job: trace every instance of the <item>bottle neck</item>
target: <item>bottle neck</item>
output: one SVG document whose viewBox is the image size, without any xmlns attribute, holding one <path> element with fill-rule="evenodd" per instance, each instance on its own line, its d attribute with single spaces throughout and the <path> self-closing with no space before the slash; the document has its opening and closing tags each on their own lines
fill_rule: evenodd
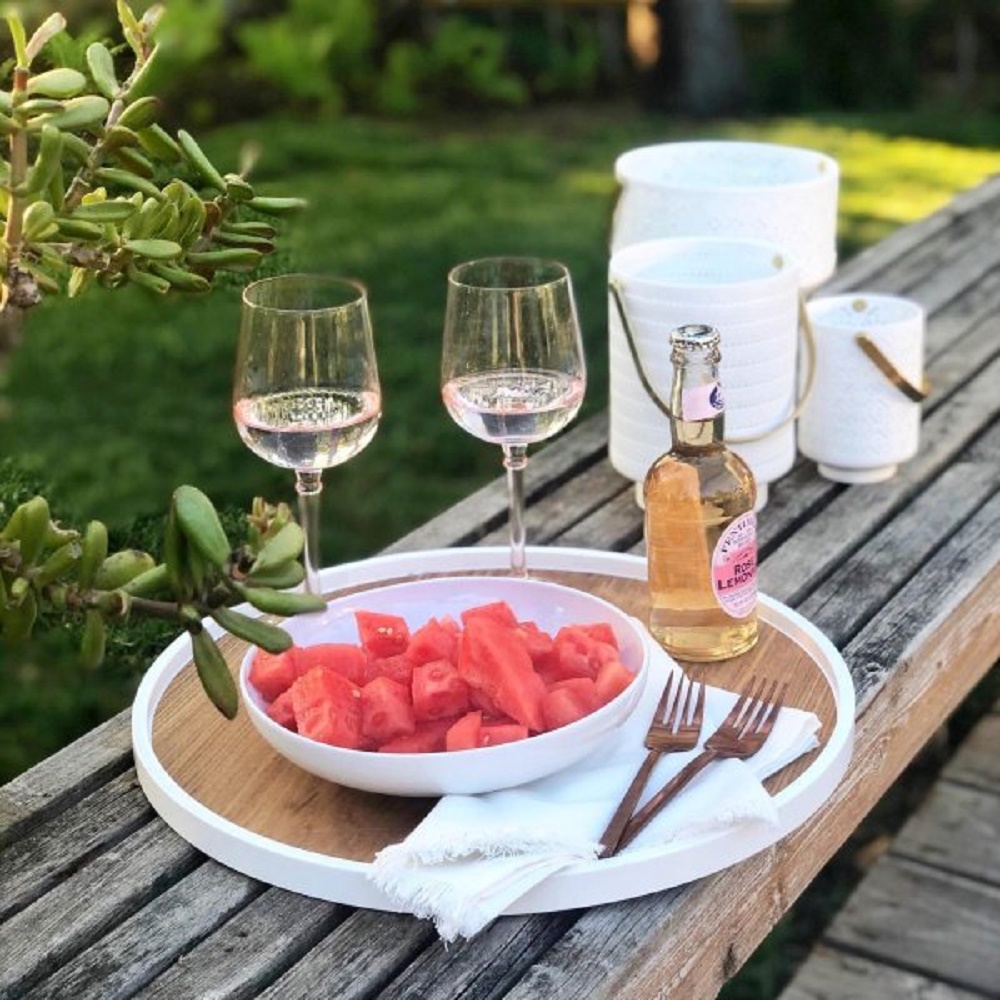
<svg viewBox="0 0 1000 1000">
<path fill-rule="evenodd" d="M 689 353 L 680 356 L 675 352 L 670 405 L 672 414 L 671 429 L 673 448 L 677 450 L 700 450 L 722 445 L 724 436 L 724 408 L 720 387 L 717 361 L 705 356 Z"/>
</svg>

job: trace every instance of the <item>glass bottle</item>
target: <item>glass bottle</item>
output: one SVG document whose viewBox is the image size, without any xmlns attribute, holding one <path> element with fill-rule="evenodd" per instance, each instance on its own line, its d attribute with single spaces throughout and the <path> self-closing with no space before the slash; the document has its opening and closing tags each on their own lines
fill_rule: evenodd
<svg viewBox="0 0 1000 1000">
<path fill-rule="evenodd" d="M 672 447 L 651 466 L 644 483 L 645 523 L 650 601 L 650 631 L 667 651 L 680 659 L 703 662 L 727 659 L 751 649 L 758 637 L 757 602 L 756 484 L 750 469 L 723 441 L 724 407 L 719 381 L 719 332 L 710 326 L 690 325 L 673 330 L 671 338 L 674 371 L 670 399 Z"/>
</svg>

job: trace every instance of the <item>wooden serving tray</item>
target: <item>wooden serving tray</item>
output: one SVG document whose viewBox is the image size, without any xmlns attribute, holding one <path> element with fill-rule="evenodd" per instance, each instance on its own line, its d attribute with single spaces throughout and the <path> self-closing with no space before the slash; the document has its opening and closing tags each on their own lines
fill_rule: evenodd
<svg viewBox="0 0 1000 1000">
<path fill-rule="evenodd" d="M 145 677 L 133 714 L 133 734 L 140 780 L 155 807 L 176 830 L 218 860 L 278 885 L 342 902 L 390 908 L 363 876 L 378 850 L 405 837 L 431 809 L 435 800 L 384 796 L 342 787 L 307 773 L 277 754 L 256 732 L 243 709 L 232 723 L 223 719 L 206 699 L 190 661 L 190 647 L 184 637 L 163 653 Z M 777 803 L 790 800 L 790 821 L 797 825 L 805 797 L 810 813 L 833 789 L 849 759 L 853 717 L 853 688 L 837 652 L 794 613 L 763 598 L 761 612 L 761 637 L 752 651 L 720 664 L 682 664 L 690 675 L 719 687 L 737 690 L 753 675 L 789 682 L 787 704 L 814 712 L 821 719 L 820 747 L 769 779 L 767 787 Z M 636 557 L 574 550 L 538 549 L 528 554 L 533 576 L 594 593 L 643 621 L 647 611 L 644 560 Z M 323 573 L 324 590 L 333 596 L 402 580 L 469 573 L 502 573 L 506 550 L 471 549 L 386 557 Z M 551 883 L 573 878 L 569 872 L 553 877 L 529 895 L 540 896 L 533 909 L 561 908 L 562 895 L 543 891 Z M 724 861 L 734 850 L 738 860 L 755 850 L 752 837 L 729 849 L 714 836 L 707 854 Z M 247 646 L 228 634 L 219 643 L 235 676 Z M 590 903 L 635 895 L 620 875 Z M 580 867 L 628 869 L 645 850 Z M 290 858 L 313 870 L 312 877 L 290 877 Z M 644 873 L 636 873 L 643 892 L 665 887 Z M 360 876 L 365 885 L 347 886 L 337 873 Z M 699 864 L 681 866 L 696 877 L 709 861 L 706 856 Z M 652 851 L 654 856 L 673 853 L 673 847 Z"/>
</svg>

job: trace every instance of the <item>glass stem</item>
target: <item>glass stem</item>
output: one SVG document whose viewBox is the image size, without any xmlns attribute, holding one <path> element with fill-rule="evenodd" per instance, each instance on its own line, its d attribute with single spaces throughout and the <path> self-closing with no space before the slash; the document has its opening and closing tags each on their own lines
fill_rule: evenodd
<svg viewBox="0 0 1000 1000">
<path fill-rule="evenodd" d="M 525 550 L 526 538 L 524 492 L 524 470 L 527 464 L 527 445 L 503 445 L 504 458 L 503 463 L 507 471 L 509 510 L 510 565 L 512 575 L 522 577 L 527 575 Z"/>
<path fill-rule="evenodd" d="M 305 545 L 303 555 L 305 571 L 305 586 L 307 593 L 320 595 L 319 568 L 320 562 L 319 549 L 320 500 L 322 488 L 321 472 L 309 470 L 296 470 L 296 491 L 298 495 L 299 520 L 305 535 Z"/>
</svg>

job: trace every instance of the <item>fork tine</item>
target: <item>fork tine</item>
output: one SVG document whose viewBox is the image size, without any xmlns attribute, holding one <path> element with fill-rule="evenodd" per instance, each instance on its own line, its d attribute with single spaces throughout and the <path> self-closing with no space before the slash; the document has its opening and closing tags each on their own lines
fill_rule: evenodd
<svg viewBox="0 0 1000 1000">
<path fill-rule="evenodd" d="M 754 715 L 759 708 L 762 696 L 767 684 L 766 678 L 761 678 L 759 683 L 755 676 L 747 686 L 746 691 L 747 699 L 734 724 L 741 736 L 747 730 L 752 721 Z"/>
<path fill-rule="evenodd" d="M 773 700 L 773 704 L 763 721 L 761 731 L 769 735 L 773 727 L 777 717 L 783 705 L 789 686 L 788 682 L 786 682 Z"/>
<path fill-rule="evenodd" d="M 699 694 L 695 705 L 693 717 L 690 724 L 693 726 L 697 726 L 700 731 L 703 722 L 706 694 L 706 686 L 703 682 L 699 688 Z"/>
<path fill-rule="evenodd" d="M 679 712 L 676 711 L 672 714 L 677 717 L 672 720 L 671 729 L 686 725 L 690 714 L 693 693 L 697 686 L 697 682 L 693 680 L 689 680 L 682 705 Z M 680 695 L 677 700 L 678 705 L 681 701 Z"/>
<path fill-rule="evenodd" d="M 779 680 L 774 680 L 766 694 L 764 692 L 766 680 L 762 685 L 758 695 L 759 703 L 755 705 L 752 714 L 748 717 L 745 733 L 753 733 L 760 730 L 776 694 L 779 684 Z"/>
<path fill-rule="evenodd" d="M 756 682 L 756 678 L 754 675 L 743 690 L 722 724 L 724 726 L 735 725 L 737 719 L 741 712 L 749 694 Z"/>
<path fill-rule="evenodd" d="M 669 702 L 674 676 L 673 672 L 668 677 L 657 706 L 654 712 L 652 721 L 654 724 L 664 722 L 667 709 Z"/>
</svg>

